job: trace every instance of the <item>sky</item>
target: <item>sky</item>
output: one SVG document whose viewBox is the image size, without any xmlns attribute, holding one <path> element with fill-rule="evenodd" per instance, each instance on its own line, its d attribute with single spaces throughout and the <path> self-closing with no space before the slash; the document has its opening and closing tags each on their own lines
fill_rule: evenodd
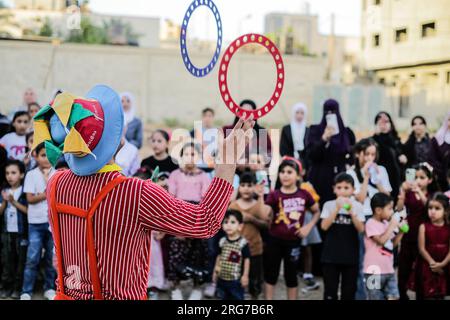
<svg viewBox="0 0 450 320">
<path fill-rule="evenodd" d="M 232 40 L 241 35 L 248 32 L 262 33 L 264 29 L 264 15 L 270 12 L 276 12 L 299 13 L 304 11 L 305 6 L 309 2 L 310 13 L 319 15 L 319 31 L 324 34 L 328 34 L 331 26 L 331 14 L 335 13 L 335 32 L 340 35 L 351 35 L 356 36 L 360 35 L 360 22 L 361 0 L 238 0 L 213 0 L 219 10 L 223 24 L 223 31 L 225 40 Z M 90 7 L 94 12 L 109 14 L 159 17 L 163 20 L 167 18 L 181 24 L 186 10 L 193 0 L 89 0 Z M 193 14 L 189 24 L 190 36 L 210 39 L 216 37 L 215 22 L 212 13 L 205 7 L 201 7 Z M 6 2 L 11 4 L 12 0 L 7 0 Z"/>
</svg>

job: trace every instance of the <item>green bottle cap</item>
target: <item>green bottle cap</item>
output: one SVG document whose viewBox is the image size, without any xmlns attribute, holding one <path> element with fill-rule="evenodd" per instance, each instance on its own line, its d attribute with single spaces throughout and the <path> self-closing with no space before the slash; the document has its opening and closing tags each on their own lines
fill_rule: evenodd
<svg viewBox="0 0 450 320">
<path fill-rule="evenodd" d="M 405 224 L 401 226 L 400 225 L 399 230 L 403 233 L 408 233 L 409 231 L 409 225 L 407 224 Z"/>
<path fill-rule="evenodd" d="M 343 208 L 348 211 L 352 208 L 351 204 L 346 203 L 346 204 L 343 205 Z"/>
</svg>

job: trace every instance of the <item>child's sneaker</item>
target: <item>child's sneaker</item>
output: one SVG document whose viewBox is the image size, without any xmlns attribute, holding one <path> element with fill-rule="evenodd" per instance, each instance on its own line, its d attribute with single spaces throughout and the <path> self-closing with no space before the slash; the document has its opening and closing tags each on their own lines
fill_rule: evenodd
<svg viewBox="0 0 450 320">
<path fill-rule="evenodd" d="M 49 289 L 51 290 L 46 290 L 44 293 L 44 297 L 48 300 L 54 300 L 54 299 L 56 295 L 56 294 L 55 290 Z"/>
<path fill-rule="evenodd" d="M 171 291 L 171 300 L 183 300 L 183 298 L 182 293 L 180 289 L 175 289 Z"/>
<path fill-rule="evenodd" d="M 20 300 L 31 300 L 31 295 L 30 295 L 26 293 L 25 293 L 20 296 Z"/>
<path fill-rule="evenodd" d="M 197 289 L 193 289 L 188 300 L 202 300 L 202 294 L 201 290 Z"/>
<path fill-rule="evenodd" d="M 213 298 L 215 297 L 216 289 L 216 284 L 214 283 L 208 283 L 204 291 L 204 296 L 208 298 Z"/>
<path fill-rule="evenodd" d="M 306 284 L 306 290 L 308 290 L 309 291 L 318 289 L 321 286 L 314 280 L 314 276 L 311 274 L 305 273 L 303 276 L 304 283 Z"/>
</svg>

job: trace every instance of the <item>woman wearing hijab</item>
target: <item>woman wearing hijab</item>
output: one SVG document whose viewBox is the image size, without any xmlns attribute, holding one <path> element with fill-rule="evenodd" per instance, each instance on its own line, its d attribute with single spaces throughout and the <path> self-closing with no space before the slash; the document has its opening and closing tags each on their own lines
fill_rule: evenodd
<svg viewBox="0 0 450 320">
<path fill-rule="evenodd" d="M 355 136 L 352 130 L 344 125 L 339 109 L 339 104 L 336 100 L 330 99 L 324 102 L 322 121 L 317 125 L 311 126 L 307 146 L 310 168 L 308 174 L 308 181 L 312 183 L 317 192 L 320 196 L 320 203 L 321 207 L 325 202 L 335 198 L 333 191 L 333 184 L 334 178 L 337 174 L 346 170 L 346 163 L 352 147 L 355 143 Z"/>
<path fill-rule="evenodd" d="M 127 128 L 125 136 L 126 140 L 137 147 L 139 150 L 142 146 L 143 132 L 141 120 L 135 117 L 135 110 L 136 108 L 134 96 L 130 92 L 126 92 L 121 94 L 121 98 L 124 114 L 124 124 Z"/>
<path fill-rule="evenodd" d="M 280 154 L 282 157 L 287 156 L 293 157 L 302 162 L 303 168 L 308 169 L 307 159 L 306 144 L 309 133 L 309 129 L 306 124 L 307 120 L 307 114 L 308 110 L 306 105 L 303 103 L 297 103 L 292 108 L 292 114 L 291 123 L 283 127 L 282 130 L 280 140 Z"/>
<path fill-rule="evenodd" d="M 450 110 L 446 116 L 441 127 L 431 141 L 431 147 L 428 161 L 434 169 L 438 178 L 438 182 L 441 190 L 448 190 L 449 186 L 446 179 L 448 171 L 450 167 Z"/>
<path fill-rule="evenodd" d="M 409 136 L 407 141 L 403 146 L 403 151 L 407 159 L 407 163 L 406 167 L 410 168 L 417 164 L 428 161 L 428 158 L 431 146 L 431 139 L 427 131 L 427 124 L 425 118 L 421 116 L 414 116 L 411 122 L 412 131 Z"/>
<path fill-rule="evenodd" d="M 249 155 L 255 153 L 263 155 L 265 159 L 266 163 L 266 167 L 269 167 L 271 158 L 271 142 L 269 134 L 266 128 L 259 125 L 257 121 L 255 121 L 254 130 L 255 135 L 254 135 L 253 139 L 249 144 L 246 150 L 245 155 L 246 163 L 250 162 L 249 161 Z M 247 99 L 240 102 L 240 107 L 247 110 L 256 110 L 257 108 L 256 103 L 252 100 Z M 222 128 L 222 129 L 226 137 L 239 120 L 236 116 L 233 124 Z M 238 166 L 238 173 L 243 170 L 242 166 Z"/>
<path fill-rule="evenodd" d="M 387 112 L 379 112 L 375 118 L 376 131 L 372 138 L 378 143 L 378 153 L 379 155 L 377 163 L 385 167 L 387 171 L 392 188 L 391 195 L 396 202 L 402 180 L 402 166 L 407 164 L 408 159 L 403 153 L 401 141 L 391 117 Z"/>
</svg>

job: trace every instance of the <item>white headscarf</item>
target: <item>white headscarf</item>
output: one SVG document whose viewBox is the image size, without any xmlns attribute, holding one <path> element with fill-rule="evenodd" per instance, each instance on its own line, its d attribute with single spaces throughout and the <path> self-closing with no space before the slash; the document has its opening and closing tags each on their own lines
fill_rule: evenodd
<svg viewBox="0 0 450 320">
<path fill-rule="evenodd" d="M 130 93 L 129 92 L 125 92 L 121 94 L 121 101 L 123 97 L 127 98 L 130 102 L 130 109 L 127 111 L 124 110 L 124 124 L 127 125 L 134 119 L 135 115 L 135 108 L 136 110 L 135 100 L 134 96 Z"/>
<path fill-rule="evenodd" d="M 294 147 L 294 154 L 296 158 L 298 156 L 296 151 L 300 151 L 304 150 L 304 140 L 306 129 L 307 114 L 308 110 L 306 105 L 303 103 L 296 103 L 292 108 L 292 119 L 290 124 L 291 128 L 292 135 Z M 296 119 L 296 113 L 301 110 L 304 112 L 304 119 L 299 123 Z"/>
<path fill-rule="evenodd" d="M 450 111 L 449 111 L 446 116 L 444 121 L 441 127 L 437 132 L 435 135 L 435 137 L 439 145 L 440 146 L 445 143 L 450 144 L 450 131 L 448 128 L 448 124 L 450 117 Z"/>
</svg>

